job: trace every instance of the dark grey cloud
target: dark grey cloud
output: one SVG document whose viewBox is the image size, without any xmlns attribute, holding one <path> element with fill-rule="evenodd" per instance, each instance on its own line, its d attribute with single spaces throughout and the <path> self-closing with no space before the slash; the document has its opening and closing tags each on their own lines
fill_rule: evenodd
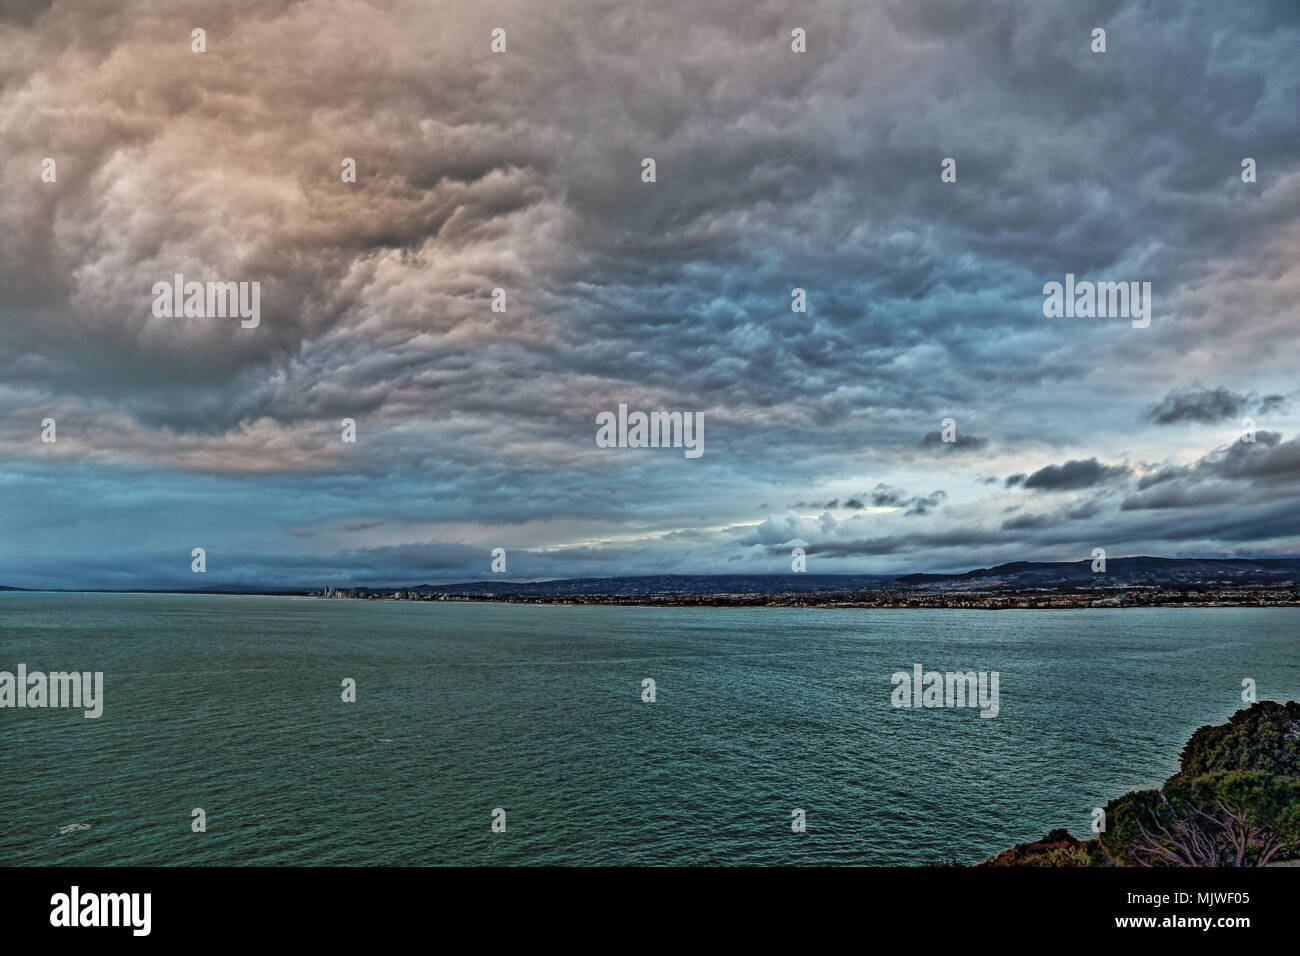
<svg viewBox="0 0 1300 956">
<path fill-rule="evenodd" d="M 1022 478 L 1018 475 L 1008 477 L 1007 485 L 1018 485 L 1028 490 L 1044 492 L 1069 491 L 1089 488 L 1126 477 L 1131 473 L 1129 467 L 1105 465 L 1094 458 L 1084 460 L 1076 459 L 1060 464 L 1048 465 Z"/>
<path fill-rule="evenodd" d="M 1201 508 L 1235 503 L 1246 496 L 1275 496 L 1281 491 L 1289 496 L 1300 493 L 1300 439 L 1284 440 L 1279 432 L 1263 431 L 1255 433 L 1255 441 L 1240 440 L 1207 453 L 1191 465 L 1166 467 L 1145 476 L 1139 481 L 1137 493 L 1123 500 L 1123 510 L 1181 508 Z"/>
<path fill-rule="evenodd" d="M 1151 490 L 1142 491 L 1124 499 L 1121 507 L 1125 511 L 1216 506 L 1231 503 L 1240 492 L 1227 485 L 1203 485 L 1189 486 L 1179 483 L 1162 484 Z"/>
<path fill-rule="evenodd" d="M 1074 521 L 1084 521 L 1098 516 L 1103 510 L 1103 504 L 1098 501 L 1082 501 L 1077 505 L 1064 510 L 1063 514 L 1066 519 Z"/>
<path fill-rule="evenodd" d="M 55 0 L 5 0 L 4 6 L 0 6 L 0 24 L 6 23 L 28 28 L 34 26 L 41 16 L 54 5 Z"/>
<path fill-rule="evenodd" d="M 925 434 L 921 440 L 921 445 L 928 448 L 933 448 L 947 452 L 970 452 L 983 450 L 990 444 L 987 438 L 959 433 L 949 442 L 944 441 L 941 431 L 936 430 Z"/>
<path fill-rule="evenodd" d="M 821 555 L 835 557 L 869 557 L 904 554 L 919 547 L 931 550 L 939 550 L 963 547 L 975 547 L 997 543 L 1000 539 L 996 533 L 973 529 L 956 528 L 945 532 L 915 536 L 888 536 L 871 539 L 826 542 L 809 545 L 806 550 L 809 555 Z M 772 554 L 784 554 L 783 548 L 773 547 Z"/>
<path fill-rule="evenodd" d="M 866 496 L 874 507 L 904 507 L 908 500 L 908 495 L 903 489 L 880 483 Z"/>
<path fill-rule="evenodd" d="M 1037 529 L 1049 526 L 1053 523 L 1048 516 L 1037 514 L 1023 514 L 1002 523 L 1001 528 L 1007 531 L 1019 531 Z"/>
<path fill-rule="evenodd" d="M 1252 409 L 1257 415 L 1280 411 L 1285 405 L 1285 396 L 1278 394 L 1260 396 L 1256 393 L 1235 392 L 1224 387 L 1208 388 L 1195 386 L 1171 391 L 1158 402 L 1148 407 L 1143 415 L 1146 420 L 1161 425 L 1192 423 L 1210 424 L 1241 416 Z"/>
<path fill-rule="evenodd" d="M 928 495 L 915 497 L 909 500 L 906 511 L 907 515 L 925 515 L 942 504 L 948 495 L 943 490 L 936 490 Z"/>
<path fill-rule="evenodd" d="M 841 501 L 837 498 L 824 502 L 799 502 L 794 507 L 798 509 L 816 509 L 861 511 L 868 507 L 904 509 L 906 515 L 924 515 L 940 505 L 948 496 L 944 490 L 937 490 L 927 495 L 911 495 L 904 489 L 879 482 L 873 490 Z"/>
</svg>

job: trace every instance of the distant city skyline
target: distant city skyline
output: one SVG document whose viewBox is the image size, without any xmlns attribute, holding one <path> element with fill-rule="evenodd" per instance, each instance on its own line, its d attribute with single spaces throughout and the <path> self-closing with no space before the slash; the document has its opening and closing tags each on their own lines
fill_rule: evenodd
<svg viewBox="0 0 1300 956">
<path fill-rule="evenodd" d="M 1255 557 L 1300 555 L 1300 135 L 1300 7 L 1292 2 L 1038 5 L 1027 0 L 822 3 L 796 10 L 771 1 L 625 6 L 389 2 L 173 4 L 107 0 L 92 11 L 49 0 L 21 0 L 0 14 L 0 520 L 0 585 L 28 588 L 354 587 L 485 580 L 499 547 L 511 578 L 785 573 L 802 547 L 810 574 L 950 572 L 1005 563 L 1132 555 Z M 619 408 L 680 414 L 681 441 L 639 448 Z M 1107 318 L 1056 310 L 1078 283 L 1108 283 L 1091 301 Z M 174 278 L 203 283 L 203 311 L 186 312 L 182 286 Z M 192 549 L 205 549 L 205 574 L 191 572 Z"/>
</svg>

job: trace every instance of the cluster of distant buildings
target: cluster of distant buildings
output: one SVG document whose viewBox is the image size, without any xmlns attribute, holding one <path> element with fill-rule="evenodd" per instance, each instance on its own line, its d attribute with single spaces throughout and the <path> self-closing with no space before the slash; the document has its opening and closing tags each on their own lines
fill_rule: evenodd
<svg viewBox="0 0 1300 956">
<path fill-rule="evenodd" d="M 323 591 L 308 592 L 308 596 L 312 597 L 334 599 L 379 599 L 421 601 L 448 600 L 450 596 L 443 594 L 424 593 L 414 590 L 401 590 L 387 591 L 364 588 L 345 589 L 330 587 L 326 587 Z"/>
<path fill-rule="evenodd" d="M 328 587 L 308 594 L 318 598 L 423 601 L 490 601 L 530 604 L 629 605 L 724 607 L 933 608 L 1010 609 L 1033 608 L 1098 608 L 1196 606 L 1300 606 L 1300 587 L 1290 583 L 1283 586 L 1175 588 L 1139 587 L 1116 593 L 1112 590 L 1033 590 L 985 592 L 961 591 L 802 592 L 784 593 L 685 593 L 592 595 L 586 594 L 434 593 L 414 590 Z"/>
</svg>

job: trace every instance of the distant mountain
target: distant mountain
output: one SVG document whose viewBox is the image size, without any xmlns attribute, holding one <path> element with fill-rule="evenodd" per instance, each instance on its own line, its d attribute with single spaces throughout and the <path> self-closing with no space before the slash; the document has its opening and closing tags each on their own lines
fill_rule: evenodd
<svg viewBox="0 0 1300 956">
<path fill-rule="evenodd" d="M 954 574 L 844 575 L 793 573 L 765 575 L 664 575 L 566 579 L 526 582 L 495 580 L 404 588 L 353 588 L 360 593 L 390 593 L 397 590 L 433 595 L 585 597 L 619 597 L 726 594 L 743 595 L 868 593 L 887 591 L 949 592 L 962 591 L 980 592 L 1150 587 L 1178 588 L 1235 587 L 1300 583 L 1300 558 L 1235 559 L 1160 558 L 1143 556 L 1108 559 L 1105 573 L 1093 573 L 1090 560 L 1074 562 L 1016 562 Z"/>
<path fill-rule="evenodd" d="M 893 579 L 892 585 L 918 590 L 971 591 L 1119 587 L 1207 587 L 1211 586 L 1230 587 L 1300 582 L 1300 558 L 1256 559 L 1222 559 L 1168 558 L 1140 556 L 1107 559 L 1105 573 L 1093 573 L 1090 560 L 1074 562 L 1016 562 L 954 574 L 910 574 Z"/>
<path fill-rule="evenodd" d="M 528 582 L 514 582 L 506 580 L 491 580 L 445 585 L 424 585 L 396 590 L 415 591 L 422 594 L 538 596 L 613 596 L 725 594 L 732 595 L 766 595 L 796 592 L 800 593 L 843 592 L 879 589 L 881 583 L 890 579 L 889 575 L 818 575 L 788 573 L 769 575 L 665 575 L 564 579 Z M 392 592 L 393 588 L 377 589 L 358 588 L 347 590 Z"/>
<path fill-rule="evenodd" d="M 201 590 L 125 589 L 136 593 L 176 593 L 300 595 L 338 589 L 354 596 L 384 596 L 399 592 L 433 596 L 576 598 L 696 597 L 712 595 L 743 596 L 869 594 L 911 592 L 922 593 L 1093 590 L 1152 587 L 1200 589 L 1300 584 L 1300 557 L 1259 559 L 1167 558 L 1142 556 L 1110 558 L 1105 573 L 1092 573 L 1090 560 L 1071 562 L 1015 562 L 958 573 L 922 573 L 899 575 L 785 573 L 760 575 L 655 575 L 522 581 L 497 578 L 464 583 L 408 586 L 341 586 L 304 589 L 227 584 Z M 31 590 L 0 585 L 0 591 Z M 114 589 L 92 589 L 102 593 L 123 593 Z"/>
</svg>

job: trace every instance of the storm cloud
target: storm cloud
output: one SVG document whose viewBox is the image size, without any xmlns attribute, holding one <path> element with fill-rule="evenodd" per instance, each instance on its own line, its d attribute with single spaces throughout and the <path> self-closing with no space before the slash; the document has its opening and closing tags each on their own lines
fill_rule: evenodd
<svg viewBox="0 0 1300 956">
<path fill-rule="evenodd" d="M 1160 425 L 1188 423 L 1214 423 L 1240 415 L 1252 409 L 1259 414 L 1267 414 L 1281 409 L 1285 400 L 1283 395 L 1269 395 L 1261 397 L 1256 394 L 1237 393 L 1222 387 L 1213 388 L 1194 387 L 1172 391 L 1145 411 L 1145 419 Z"/>
<path fill-rule="evenodd" d="M 1091 487 L 1121 478 L 1129 474 L 1127 466 L 1112 466 L 1103 464 L 1095 458 L 1084 460 L 1071 460 L 1061 464 L 1048 465 L 1028 475 L 1019 474 L 1008 477 L 1006 484 L 1010 486 L 1018 486 L 1027 490 L 1047 492 L 1060 491 L 1072 491 Z"/>
<path fill-rule="evenodd" d="M 0 12 L 0 485 L 0 585 L 181 586 L 192 546 L 209 547 L 222 580 L 307 585 L 479 577 L 494 546 L 520 554 L 511 573 L 546 575 L 778 570 L 795 540 L 828 571 L 939 570 L 1009 558 L 1075 557 L 1103 539 L 1146 552 L 1297 551 L 1294 523 L 1278 518 L 1295 496 L 1294 344 L 1300 288 L 1299 7 L 1285 0 L 1229 7 L 1204 0 L 1144 4 L 837 0 L 799 9 L 775 0 L 620 5 L 338 0 L 195 2 L 24 0 Z M 1152 325 L 1043 317 L 1042 284 L 1065 276 L 1152 282 Z M 595 415 L 619 406 L 701 413 L 707 423 L 705 456 L 594 445 Z M 262 323 L 156 316 L 150 290 L 179 273 L 192 280 L 260 282 Z M 831 509 L 826 521 L 766 507 L 795 500 Z M 1237 417 L 1258 418 L 1256 447 L 1236 449 Z M 1088 49 L 1096 25 L 1109 31 L 1105 55 Z M 791 51 L 791 29 L 807 30 L 807 53 Z M 508 31 L 507 52 L 489 48 L 495 27 Z M 1258 160 L 1257 181 L 1241 180 L 1243 158 Z M 956 182 L 939 178 L 947 157 L 957 160 Z M 57 421 L 57 443 L 41 440 L 45 419 Z M 206 30 L 206 52 L 192 52 L 193 29 Z"/>
</svg>

